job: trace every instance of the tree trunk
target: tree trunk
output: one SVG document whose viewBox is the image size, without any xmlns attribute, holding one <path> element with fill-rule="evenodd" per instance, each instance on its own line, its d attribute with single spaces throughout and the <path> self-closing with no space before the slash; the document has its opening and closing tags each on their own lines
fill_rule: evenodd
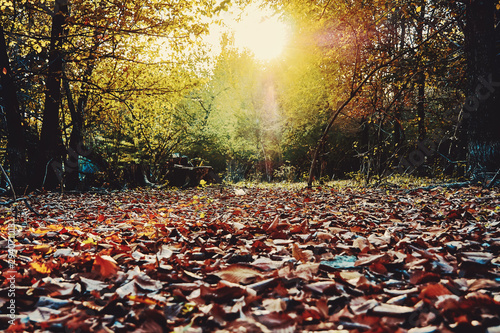
<svg viewBox="0 0 500 333">
<path fill-rule="evenodd" d="M 22 189 L 26 187 L 27 183 L 26 138 L 26 133 L 19 110 L 19 105 L 17 97 L 17 90 L 13 79 L 8 57 L 6 44 L 4 34 L 3 27 L 0 23 L 0 81 L 4 110 L 7 122 L 8 135 L 7 152 L 7 158 L 9 163 L 10 173 L 10 179 L 12 184 L 15 188 Z"/>
<path fill-rule="evenodd" d="M 63 175 L 62 158 L 65 154 L 59 120 L 60 122 L 59 110 L 62 98 L 61 89 L 61 84 L 63 65 L 63 57 L 61 49 L 64 39 L 64 26 L 68 13 L 68 0 L 56 0 L 54 7 L 54 15 L 52 19 L 52 26 L 50 43 L 48 73 L 46 83 L 46 90 L 40 144 L 40 154 L 38 166 L 42 171 L 39 175 L 36 185 L 43 186 L 47 189 L 54 189 L 58 184 L 62 184 L 63 180 Z"/>
<path fill-rule="evenodd" d="M 424 66 L 423 57 L 423 48 L 418 58 L 417 68 L 419 68 L 416 85 L 417 85 L 417 112 L 418 134 L 418 141 L 421 142 L 426 138 L 425 113 L 425 89 L 426 79 Z M 417 23 L 417 43 L 421 44 L 424 39 L 423 36 L 424 21 L 425 15 L 425 1 L 421 1 L 420 3 L 421 7 L 419 20 Z"/>
<path fill-rule="evenodd" d="M 418 74 L 417 83 L 417 112 L 418 134 L 418 141 L 421 142 L 425 140 L 426 136 L 425 113 L 425 74 L 423 70 Z"/>
<path fill-rule="evenodd" d="M 491 0 L 472 0 L 467 3 L 466 20 L 466 26 L 465 30 L 468 73 L 468 91 L 467 98 L 464 108 L 464 115 L 468 120 L 468 168 L 470 179 L 482 181 L 491 173 L 495 173 L 500 168 L 500 132 L 497 127 L 500 122 L 500 113 L 497 106 L 500 101 L 500 81 L 499 68 L 495 61 L 495 31 L 494 27 L 495 1 Z"/>
<path fill-rule="evenodd" d="M 79 173 L 78 156 L 80 155 L 80 151 L 79 147 L 83 144 L 83 115 L 76 106 L 73 97 L 69 83 L 66 79 L 63 79 L 63 85 L 66 93 L 68 106 L 72 120 L 72 130 L 70 136 L 69 146 L 65 163 L 65 185 L 67 189 L 75 189 L 78 187 L 79 179 Z"/>
</svg>

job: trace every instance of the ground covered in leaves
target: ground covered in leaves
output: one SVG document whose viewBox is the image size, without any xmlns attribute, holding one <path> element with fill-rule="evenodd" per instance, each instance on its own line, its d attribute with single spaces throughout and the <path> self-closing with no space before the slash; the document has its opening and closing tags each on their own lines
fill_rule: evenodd
<svg viewBox="0 0 500 333">
<path fill-rule="evenodd" d="M 0 330 L 14 332 L 277 332 L 500 332 L 500 198 L 497 191 L 473 187 L 456 190 L 437 188 L 432 190 L 336 189 L 325 187 L 317 189 L 253 188 L 207 188 L 187 190 L 142 190 L 94 194 L 47 194 L 31 197 L 28 201 L 38 216 L 21 201 L 1 208 L 0 235 L 0 264 L 2 269 L 0 297 Z M 15 305 L 15 321 L 11 319 L 12 298 Z M 16 226 L 15 240 L 10 231 L 14 222 Z M 15 283 L 15 295 L 9 292 Z"/>
</svg>

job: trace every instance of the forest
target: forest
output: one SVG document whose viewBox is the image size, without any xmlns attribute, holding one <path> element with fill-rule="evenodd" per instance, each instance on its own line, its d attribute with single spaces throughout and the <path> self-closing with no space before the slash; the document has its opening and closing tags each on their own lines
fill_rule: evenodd
<svg viewBox="0 0 500 333">
<path fill-rule="evenodd" d="M 500 130 L 500 0 L 197 0 L 0 0 L 0 332 L 113 333 L 286 333 L 303 332 L 348 333 L 500 333 Z"/>
<path fill-rule="evenodd" d="M 108 1 L 102 0 L 0 1 L 1 139 L 4 189 L 11 185 L 24 193 L 29 189 L 82 189 L 92 187 L 120 187 L 126 184 L 168 184 L 166 175 L 173 156 L 188 156 L 192 166 L 211 166 L 223 181 L 305 181 L 309 184 L 353 177 L 366 183 L 399 174 L 440 179 L 452 178 L 488 182 L 495 179 L 499 166 L 498 57 L 499 32 L 497 26 L 500 4 L 496 1 L 367 1 L 363 0 L 267 1 L 255 4 L 250 1 Z M 274 20 L 287 28 L 286 43 L 279 55 L 265 60 L 249 47 L 239 47 L 236 33 L 225 22 L 230 12 L 238 21 L 248 8 L 262 9 L 260 21 Z M 250 29 L 258 40 L 270 33 Z"/>
</svg>

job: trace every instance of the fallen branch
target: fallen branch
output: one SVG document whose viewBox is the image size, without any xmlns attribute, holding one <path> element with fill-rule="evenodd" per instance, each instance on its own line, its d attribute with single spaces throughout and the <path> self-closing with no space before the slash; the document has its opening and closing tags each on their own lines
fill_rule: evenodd
<svg viewBox="0 0 500 333">
<path fill-rule="evenodd" d="M 38 217 L 43 217 L 44 215 L 37 212 L 30 204 L 28 200 L 29 200 L 29 197 L 20 197 L 22 198 L 18 198 L 6 201 L 0 201 L 0 206 L 9 206 L 17 202 L 24 202 L 24 203 L 28 209 L 32 212 Z"/>
<path fill-rule="evenodd" d="M 446 188 L 461 188 L 473 185 L 478 183 L 471 181 L 468 181 L 464 182 L 460 182 L 444 184 L 438 184 L 421 187 L 406 190 L 405 193 L 409 193 L 414 191 L 423 190 L 431 190 L 435 188 L 441 187 Z"/>
<path fill-rule="evenodd" d="M 488 187 L 488 189 L 492 187 L 496 180 L 500 172 L 500 169 L 498 169 L 496 173 L 493 177 L 489 183 L 486 187 L 487 189 Z"/>
</svg>

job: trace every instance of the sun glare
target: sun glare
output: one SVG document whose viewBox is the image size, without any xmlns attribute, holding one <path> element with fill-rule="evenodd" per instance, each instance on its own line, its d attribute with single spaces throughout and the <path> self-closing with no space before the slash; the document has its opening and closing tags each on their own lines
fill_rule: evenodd
<svg viewBox="0 0 500 333">
<path fill-rule="evenodd" d="M 242 17 L 241 21 L 235 23 L 232 27 L 234 34 L 234 40 L 235 46 L 241 49 L 246 49 L 253 53 L 257 59 L 264 61 L 269 61 L 281 55 L 288 41 L 289 30 L 288 26 L 277 17 L 270 14 L 256 7 L 248 7 Z"/>
</svg>

